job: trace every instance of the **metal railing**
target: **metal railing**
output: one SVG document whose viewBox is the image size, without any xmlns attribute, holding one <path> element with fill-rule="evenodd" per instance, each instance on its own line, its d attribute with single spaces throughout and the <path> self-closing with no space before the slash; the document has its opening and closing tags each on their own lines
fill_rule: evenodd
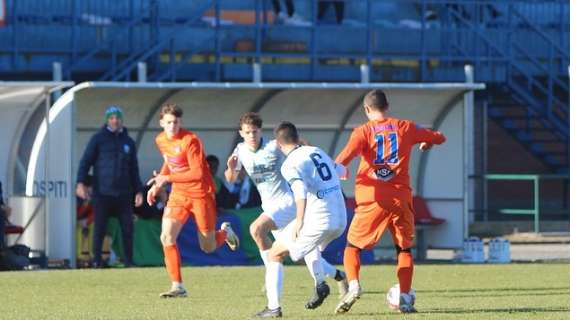
<svg viewBox="0 0 570 320">
<path fill-rule="evenodd" d="M 534 228 L 534 232 L 537 233 L 540 231 L 540 180 L 570 180 L 570 175 L 548 174 L 487 174 L 484 176 L 485 182 L 485 191 L 487 188 L 486 186 L 488 181 L 531 181 L 533 184 L 533 207 L 528 209 L 510 208 L 504 208 L 498 209 L 498 212 L 502 214 L 515 215 L 529 215 L 533 216 Z"/>
</svg>

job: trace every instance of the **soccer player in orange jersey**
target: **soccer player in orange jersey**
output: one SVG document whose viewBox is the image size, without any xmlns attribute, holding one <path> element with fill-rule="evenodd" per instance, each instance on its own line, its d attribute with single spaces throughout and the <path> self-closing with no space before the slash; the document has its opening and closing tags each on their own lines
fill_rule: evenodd
<svg viewBox="0 0 570 320">
<path fill-rule="evenodd" d="M 386 228 L 391 232 L 397 253 L 397 274 L 401 291 L 399 310 L 404 313 L 415 312 L 412 299 L 408 293 L 411 289 L 413 270 L 413 259 L 411 251 L 414 235 L 414 213 L 412 205 L 412 191 L 410 185 L 409 164 L 412 148 L 415 144 L 420 144 L 420 150 L 424 151 L 429 149 L 435 144 L 442 144 L 446 139 L 442 133 L 419 127 L 415 122 L 388 117 L 388 102 L 383 90 L 373 90 L 364 97 L 364 111 L 369 121 L 355 129 L 343 151 L 337 157 L 336 162 L 346 166 L 357 156 L 362 156 L 356 178 L 355 193 L 356 207 L 354 217 L 348 231 L 347 245 L 344 255 L 344 265 L 349 283 L 349 291 L 341 300 L 336 309 L 336 313 L 346 313 L 362 294 L 359 282 L 360 258 L 360 250 L 371 249 L 379 240 Z M 348 172 L 346 172 L 340 177 L 346 179 Z"/>
<path fill-rule="evenodd" d="M 227 222 L 223 223 L 220 231 L 215 231 L 216 213 L 215 193 L 214 183 L 206 161 L 204 149 L 201 140 L 192 132 L 181 128 L 182 109 L 175 104 L 164 104 L 160 113 L 160 125 L 164 131 L 157 136 L 156 143 L 165 160 L 160 172 L 150 179 L 147 184 L 153 184 L 147 195 L 147 202 L 152 205 L 160 188 L 167 183 L 172 183 L 172 191 L 169 197 L 162 219 L 161 241 L 163 246 L 166 268 L 172 282 L 171 289 L 159 295 L 164 298 L 175 297 L 184 297 L 188 294 L 182 283 L 180 254 L 176 244 L 176 240 L 183 226 L 191 216 L 196 222 L 200 247 L 205 253 L 211 253 L 226 242 L 232 250 L 236 250 L 239 245 L 239 240 Z"/>
</svg>

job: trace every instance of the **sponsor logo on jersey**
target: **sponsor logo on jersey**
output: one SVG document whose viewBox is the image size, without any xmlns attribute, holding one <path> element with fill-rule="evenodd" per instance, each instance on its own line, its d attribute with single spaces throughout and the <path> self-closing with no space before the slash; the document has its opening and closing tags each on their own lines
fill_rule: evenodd
<svg viewBox="0 0 570 320">
<path fill-rule="evenodd" d="M 322 199 L 329 194 L 338 190 L 340 190 L 340 186 L 338 185 L 328 188 L 319 190 L 316 192 L 317 198 Z"/>
<path fill-rule="evenodd" d="M 388 181 L 392 179 L 394 177 L 395 173 L 390 167 L 386 166 L 382 166 L 382 167 L 377 168 L 374 170 L 375 176 L 376 174 L 377 179 L 384 181 Z"/>
<path fill-rule="evenodd" d="M 253 173 L 251 174 L 262 174 L 266 173 L 273 172 L 276 170 L 276 164 L 274 163 L 272 163 L 268 165 L 264 164 L 254 164 L 253 167 Z"/>
</svg>

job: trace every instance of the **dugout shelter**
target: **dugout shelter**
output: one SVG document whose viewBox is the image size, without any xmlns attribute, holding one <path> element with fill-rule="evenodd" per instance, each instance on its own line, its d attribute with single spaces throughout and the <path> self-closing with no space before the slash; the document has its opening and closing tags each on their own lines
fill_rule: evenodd
<svg viewBox="0 0 570 320">
<path fill-rule="evenodd" d="M 239 140 L 238 127 L 239 116 L 248 111 L 260 112 L 264 121 L 264 136 L 271 139 L 273 126 L 284 120 L 296 123 L 303 138 L 326 151 L 334 158 L 344 146 L 353 128 L 366 121 L 362 106 L 362 98 L 370 89 L 381 88 L 387 93 L 393 116 L 413 120 L 420 124 L 443 132 L 449 138 L 444 145 L 426 153 L 414 152 L 411 168 L 412 184 L 417 194 L 423 197 L 433 213 L 448 222 L 430 231 L 426 236 L 428 246 L 459 249 L 468 233 L 468 218 L 470 186 L 468 177 L 473 167 L 473 90 L 485 89 L 483 84 L 463 83 L 145 83 L 85 82 L 72 87 L 54 102 L 49 112 L 49 123 L 42 117 L 33 135 L 27 134 L 29 148 L 25 150 L 14 147 L 23 143 L 22 134 L 15 134 L 3 140 L 9 153 L 2 154 L 4 176 L 19 176 L 9 181 L 21 180 L 23 195 L 13 195 L 22 202 L 22 210 L 30 211 L 34 199 L 45 198 L 41 205 L 36 202 L 36 217 L 22 237 L 21 242 L 45 251 L 50 259 L 68 259 L 74 266 L 75 256 L 75 182 L 78 164 L 89 138 L 104 124 L 104 112 L 108 105 L 121 105 L 124 112 L 124 123 L 137 146 L 141 178 L 146 181 L 153 171 L 160 168 L 162 160 L 153 140 L 161 130 L 158 124 L 158 110 L 164 102 L 177 102 L 184 110 L 183 125 L 201 136 L 207 153 L 218 156 L 223 164 Z M 1 117 L 3 131 L 16 132 L 5 125 L 14 125 L 14 115 Z M 353 178 L 342 184 L 346 195 L 353 198 Z M 39 91 L 52 90 L 58 86 L 69 86 L 69 84 L 56 83 L 42 86 Z M 6 106 L 10 100 L 0 99 L 2 113 L 13 112 Z M 31 117 L 20 121 L 19 127 L 30 126 Z M 359 162 L 355 159 L 350 168 L 353 177 Z M 31 106 L 35 98 L 30 97 L 26 105 Z M 32 230 L 44 230 L 44 234 L 40 234 Z M 31 214 L 24 214 L 22 219 L 29 218 Z"/>
</svg>

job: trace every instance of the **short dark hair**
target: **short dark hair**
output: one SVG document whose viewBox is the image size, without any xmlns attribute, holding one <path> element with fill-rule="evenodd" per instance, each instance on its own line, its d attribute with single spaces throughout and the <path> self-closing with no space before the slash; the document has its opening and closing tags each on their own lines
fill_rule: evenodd
<svg viewBox="0 0 570 320">
<path fill-rule="evenodd" d="M 207 162 L 210 163 L 217 165 L 219 165 L 220 162 L 218 157 L 212 154 L 211 154 L 207 156 L 206 159 Z"/>
<path fill-rule="evenodd" d="M 274 132 L 275 138 L 278 142 L 282 143 L 291 144 L 295 144 L 299 143 L 299 137 L 297 129 L 293 123 L 285 121 L 281 123 L 275 128 Z"/>
<path fill-rule="evenodd" d="M 181 118 L 183 114 L 182 110 L 177 104 L 173 103 L 166 103 L 162 105 L 160 113 L 160 119 L 161 119 L 165 116 L 163 115 L 169 114 L 174 116 L 177 118 Z"/>
<path fill-rule="evenodd" d="M 367 93 L 365 97 L 364 98 L 364 105 L 365 105 L 372 109 L 380 111 L 384 111 L 388 109 L 388 102 L 387 98 L 385 94 L 382 90 L 378 89 L 376 89 Z"/>
<path fill-rule="evenodd" d="M 241 129 L 243 124 L 252 125 L 258 128 L 262 128 L 263 121 L 262 120 L 259 114 L 254 112 L 247 112 L 240 117 L 239 125 L 240 131 Z"/>
</svg>

